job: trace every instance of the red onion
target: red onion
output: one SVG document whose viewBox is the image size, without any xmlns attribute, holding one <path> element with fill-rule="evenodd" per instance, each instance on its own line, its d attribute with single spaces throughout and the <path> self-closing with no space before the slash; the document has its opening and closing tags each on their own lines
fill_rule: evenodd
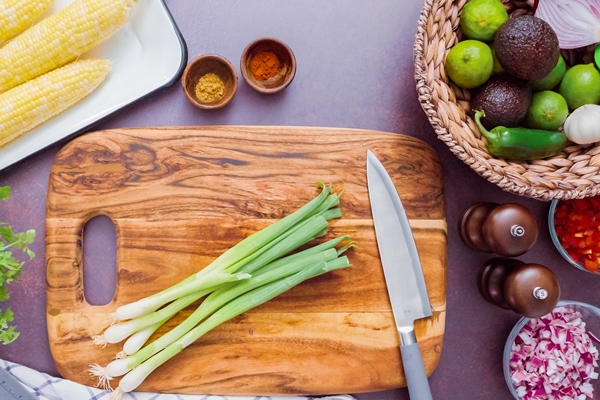
<svg viewBox="0 0 600 400">
<path fill-rule="evenodd" d="M 594 371 L 598 364 L 599 354 L 585 328 L 585 324 L 580 313 L 568 307 L 558 307 L 550 313 L 540 318 L 530 320 L 518 334 L 512 346 L 509 364 L 512 381 L 519 397 L 525 400 L 564 400 L 568 399 L 579 400 L 591 399 L 593 395 L 592 379 L 598 379 L 598 373 Z"/>
<path fill-rule="evenodd" d="M 542 19 L 548 23 L 556 33 L 559 40 L 559 45 L 561 49 L 570 49 L 583 47 L 600 42 L 600 0 L 537 0 L 535 6 L 535 16 Z"/>
</svg>

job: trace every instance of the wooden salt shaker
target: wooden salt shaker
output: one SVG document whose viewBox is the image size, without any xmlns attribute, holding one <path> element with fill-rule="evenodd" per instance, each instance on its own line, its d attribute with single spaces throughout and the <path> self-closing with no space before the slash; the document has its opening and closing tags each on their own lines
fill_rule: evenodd
<svg viewBox="0 0 600 400">
<path fill-rule="evenodd" d="M 464 211 L 459 221 L 459 234 L 463 242 L 472 249 L 483 252 L 495 253 L 504 257 L 514 257 L 524 254 L 535 244 L 538 236 L 538 228 L 535 216 L 526 208 L 518 204 L 509 203 L 500 205 L 495 203 L 484 202 L 474 204 Z"/>
<path fill-rule="evenodd" d="M 488 261 L 484 266 L 479 276 L 478 285 L 482 296 L 491 303 L 505 309 L 510 309 L 520 315 L 531 318 L 536 318 L 545 315 L 554 309 L 560 296 L 560 286 L 557 278 L 551 270 L 541 264 L 527 264 L 519 260 L 499 257 Z"/>
</svg>

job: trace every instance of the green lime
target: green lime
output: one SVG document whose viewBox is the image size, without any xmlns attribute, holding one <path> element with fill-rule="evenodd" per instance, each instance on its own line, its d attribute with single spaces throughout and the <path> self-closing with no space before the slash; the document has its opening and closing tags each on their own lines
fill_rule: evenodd
<svg viewBox="0 0 600 400">
<path fill-rule="evenodd" d="M 573 110 L 585 104 L 597 104 L 600 100 L 600 73 L 591 62 L 590 64 L 581 64 L 575 65 L 567 70 L 560 84 L 559 92 L 565 99 L 570 109 Z"/>
<path fill-rule="evenodd" d="M 561 54 L 560 56 L 556 65 L 550 73 L 545 77 L 538 80 L 534 80 L 530 81 L 531 84 L 534 91 L 538 91 L 547 90 L 553 89 L 562 79 L 567 69 L 566 64 Z"/>
<path fill-rule="evenodd" d="M 600 68 L 600 44 L 595 47 L 594 56 L 594 60 L 597 68 Z"/>
<path fill-rule="evenodd" d="M 508 13 L 500 0 L 471 0 L 466 3 L 461 12 L 460 17 L 460 29 L 467 38 L 485 41 L 492 41 L 496 32 L 508 19 Z"/>
<path fill-rule="evenodd" d="M 549 90 L 545 90 L 540 92 L 534 93 L 529 107 L 525 121 L 525 125 L 531 128 L 553 131 L 558 129 L 565 121 L 569 112 L 568 106 L 566 100 L 558 93 Z"/>
<path fill-rule="evenodd" d="M 495 74 L 499 74 L 504 73 L 504 70 L 497 59 L 495 51 L 495 47 L 491 44 L 490 43 L 490 47 L 492 51 L 493 59 L 493 73 Z"/>
<path fill-rule="evenodd" d="M 453 46 L 447 55 L 445 64 L 448 75 L 455 84 L 463 88 L 474 88 L 479 86 L 486 82 L 492 74 L 493 68 L 493 58 L 491 50 L 489 46 L 481 41 L 473 40 L 466 40 L 460 42 Z"/>
</svg>

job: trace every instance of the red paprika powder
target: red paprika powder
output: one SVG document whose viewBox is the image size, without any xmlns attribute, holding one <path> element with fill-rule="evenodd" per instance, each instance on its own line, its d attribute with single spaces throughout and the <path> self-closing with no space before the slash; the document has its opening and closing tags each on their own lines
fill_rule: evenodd
<svg viewBox="0 0 600 400">
<path fill-rule="evenodd" d="M 250 62 L 250 70 L 252 74 L 256 79 L 261 80 L 265 80 L 270 78 L 276 76 L 279 70 L 280 61 L 277 57 L 273 52 L 268 51 L 266 52 L 259 52 L 253 56 Z"/>
</svg>

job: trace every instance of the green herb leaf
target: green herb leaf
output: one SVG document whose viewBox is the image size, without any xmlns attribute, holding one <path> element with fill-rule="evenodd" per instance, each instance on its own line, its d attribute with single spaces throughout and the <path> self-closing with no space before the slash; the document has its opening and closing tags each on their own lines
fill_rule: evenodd
<svg viewBox="0 0 600 400">
<path fill-rule="evenodd" d="M 11 309 L 7 309 L 3 314 L 1 309 L 0 312 L 0 343 L 5 345 L 11 343 L 17 339 L 19 335 L 16 331 L 14 326 L 8 324 L 14 320 L 14 315 Z"/>
<path fill-rule="evenodd" d="M 0 302 L 5 301 L 10 297 L 6 285 L 17 280 L 22 274 L 22 268 L 25 261 L 20 261 L 14 257 L 12 249 L 20 251 L 28 256 L 30 260 L 35 257 L 35 253 L 29 249 L 29 245 L 33 243 L 36 235 L 35 230 L 31 229 L 24 232 L 14 232 L 7 222 L 0 222 Z M 0 309 L 0 343 L 4 344 L 8 344 L 16 340 L 19 335 L 14 326 L 9 324 L 14 320 L 14 313 L 9 307 L 4 313 Z M 10 196 L 10 186 L 0 187 L 0 200 L 7 200 Z"/>
<path fill-rule="evenodd" d="M 35 230 L 30 230 L 21 233 L 13 234 L 13 237 L 15 242 L 14 247 L 17 249 L 21 250 L 27 254 L 28 254 L 29 258 L 33 259 L 35 255 L 33 251 L 28 248 L 28 245 L 33 243 L 36 235 Z"/>
<path fill-rule="evenodd" d="M 13 235 L 11 227 L 6 224 L 7 223 L 1 222 L 0 223 L 0 237 L 5 241 L 9 243 L 13 241 L 12 240 Z"/>
<path fill-rule="evenodd" d="M 10 187 L 6 186 L 2 187 L 0 187 L 0 200 L 5 200 L 9 198 L 10 196 Z"/>
</svg>

